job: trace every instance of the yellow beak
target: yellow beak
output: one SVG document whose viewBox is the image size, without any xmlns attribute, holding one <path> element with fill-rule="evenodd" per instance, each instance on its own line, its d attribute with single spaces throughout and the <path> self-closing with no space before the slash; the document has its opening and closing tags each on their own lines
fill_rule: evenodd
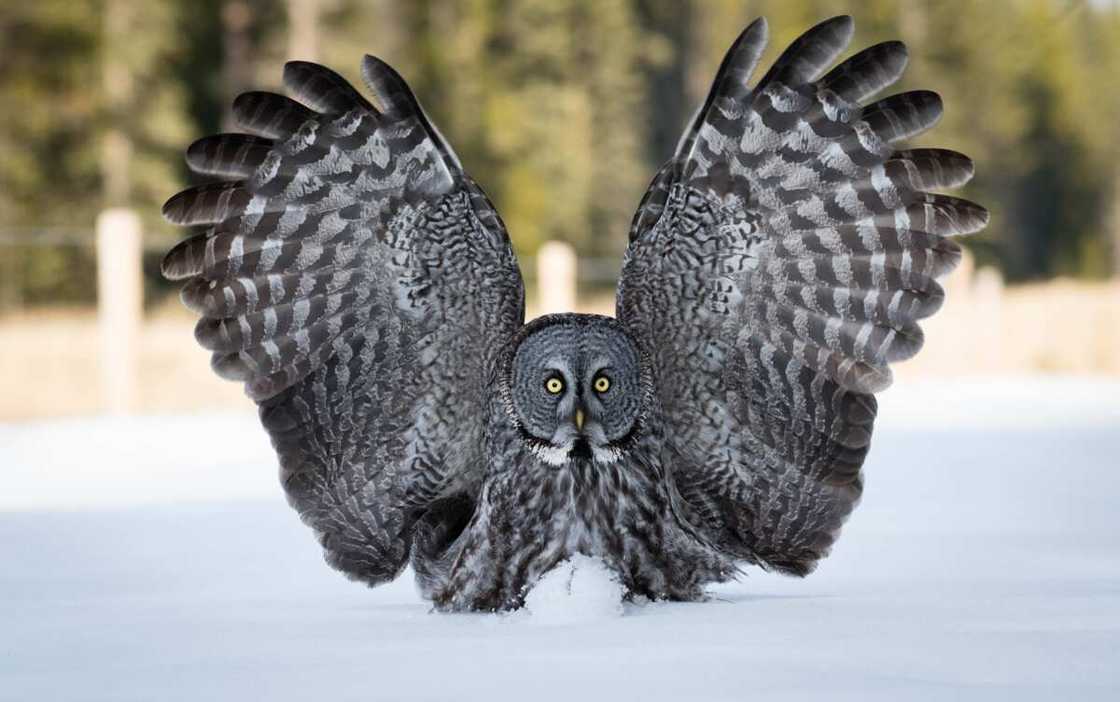
<svg viewBox="0 0 1120 702">
<path fill-rule="evenodd" d="M 578 430 L 582 430 L 584 422 L 584 413 L 582 409 L 577 409 L 575 413 L 575 423 Z"/>
</svg>

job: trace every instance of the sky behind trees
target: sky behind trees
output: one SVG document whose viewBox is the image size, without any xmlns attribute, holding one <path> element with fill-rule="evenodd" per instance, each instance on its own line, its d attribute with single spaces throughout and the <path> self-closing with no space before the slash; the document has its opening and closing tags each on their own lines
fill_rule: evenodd
<svg viewBox="0 0 1120 702">
<path fill-rule="evenodd" d="M 992 226 L 969 244 L 980 261 L 998 265 L 1011 281 L 1057 276 L 1104 277 L 1120 270 L 1120 11 L 1116 3 L 1067 0 L 1010 0 L 989 3 L 876 0 L 861 2 L 754 0 L 459 0 L 39 0 L 0 6 L 0 236 L 11 242 L 0 248 L 0 276 L 18 273 L 21 298 L 33 302 L 93 295 L 84 277 L 90 255 L 79 247 L 20 246 L 20 237 L 46 227 L 90 228 L 97 211 L 108 205 L 135 206 L 146 222 L 149 240 L 171 242 L 181 234 L 159 221 L 159 204 L 189 181 L 181 152 L 193 138 L 232 128 L 227 105 L 243 89 L 279 89 L 282 62 L 288 58 L 318 59 L 359 84 L 358 65 L 363 52 L 381 56 L 405 75 L 470 172 L 496 201 L 520 253 L 531 254 L 545 239 L 564 239 L 586 256 L 621 256 L 631 215 L 656 167 L 670 155 L 683 125 L 704 94 L 726 48 L 753 17 L 765 14 L 772 30 L 767 62 L 802 30 L 832 14 L 853 13 L 858 31 L 851 49 L 899 37 L 911 47 L 911 66 L 898 89 L 928 88 L 941 93 L 947 108 L 940 126 L 914 143 L 963 150 L 977 162 L 977 178 L 964 194 L 992 209 Z"/>
</svg>

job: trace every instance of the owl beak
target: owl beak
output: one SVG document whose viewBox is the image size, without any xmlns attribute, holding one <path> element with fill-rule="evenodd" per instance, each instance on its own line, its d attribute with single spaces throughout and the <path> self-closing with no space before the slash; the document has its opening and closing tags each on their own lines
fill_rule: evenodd
<svg viewBox="0 0 1120 702">
<path fill-rule="evenodd" d="M 577 408 L 575 412 L 574 419 L 577 430 L 581 431 L 584 424 L 585 415 L 581 408 Z"/>
</svg>

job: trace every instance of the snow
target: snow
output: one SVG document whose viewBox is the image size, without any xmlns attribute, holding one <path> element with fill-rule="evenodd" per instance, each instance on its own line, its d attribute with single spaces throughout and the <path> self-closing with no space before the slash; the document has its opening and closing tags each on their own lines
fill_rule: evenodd
<svg viewBox="0 0 1120 702">
<path fill-rule="evenodd" d="M 435 614 L 419 597 L 408 575 L 373 591 L 348 581 L 324 565 L 316 543 L 281 497 L 268 443 L 252 414 L 94 419 L 0 426 L 0 700 L 523 700 L 1120 700 L 1120 382 L 1112 380 L 1014 380 L 900 385 L 883 396 L 864 499 L 829 559 L 803 581 L 750 570 L 741 582 L 713 588 L 709 602 L 617 604 L 617 586 L 596 562 L 581 558 L 549 574 L 530 595 L 526 612 L 500 616 Z"/>
<path fill-rule="evenodd" d="M 615 574 L 600 559 L 579 555 L 561 563 L 555 568 L 542 576 L 527 595 L 525 609 L 534 624 L 555 625 L 567 625 L 612 618 L 624 614 L 622 599 L 624 591 Z"/>
</svg>

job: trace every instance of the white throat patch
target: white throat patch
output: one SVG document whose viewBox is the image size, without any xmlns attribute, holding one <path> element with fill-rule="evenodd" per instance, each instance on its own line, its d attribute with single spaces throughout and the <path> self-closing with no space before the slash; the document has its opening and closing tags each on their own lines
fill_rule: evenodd
<svg viewBox="0 0 1120 702">
<path fill-rule="evenodd" d="M 556 467 L 561 467 L 571 462 L 570 452 L 575 441 L 571 441 L 560 447 L 549 445 L 535 444 L 532 449 L 535 455 L 547 464 Z M 618 461 L 621 456 L 621 451 L 616 448 L 591 445 L 592 459 L 595 463 L 606 465 Z"/>
</svg>

